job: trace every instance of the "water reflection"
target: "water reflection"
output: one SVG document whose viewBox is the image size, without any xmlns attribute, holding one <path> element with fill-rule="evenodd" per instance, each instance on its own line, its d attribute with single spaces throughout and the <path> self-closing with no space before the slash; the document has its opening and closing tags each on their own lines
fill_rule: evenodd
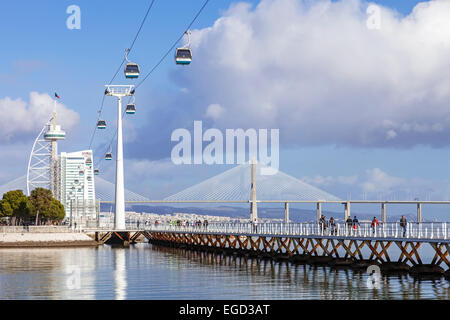
<svg viewBox="0 0 450 320">
<path fill-rule="evenodd" d="M 128 248 L 121 248 L 105 246 L 96 248 L 48 249 L 0 249 L 0 299 L 195 299 L 222 299 L 229 300 L 252 299 L 449 299 L 449 282 L 443 278 L 431 279 L 415 279 L 408 275 L 382 276 L 379 290 L 368 289 L 367 282 L 369 276 L 364 270 L 336 269 L 325 266 L 315 266 L 216 254 L 153 246 L 146 244 L 141 244 Z M 79 287 L 76 283 L 79 275 Z"/>
<path fill-rule="evenodd" d="M 267 298 L 300 299 L 450 299 L 449 282 L 442 277 L 438 277 L 422 279 L 414 278 L 407 274 L 389 275 L 383 275 L 380 279 L 379 289 L 372 289 L 367 286 L 369 275 L 363 270 L 356 270 L 345 268 L 333 268 L 326 266 L 318 266 L 302 264 L 293 264 L 289 262 L 275 262 L 271 260 L 263 260 L 238 256 L 217 254 L 154 246 L 153 250 L 171 256 L 176 255 L 183 259 L 179 264 L 193 264 L 199 267 L 207 266 L 213 270 L 222 269 L 226 273 L 230 267 L 233 271 L 228 278 L 232 281 L 238 277 L 244 276 L 255 288 L 254 292 L 258 291 L 264 296 L 267 292 Z M 281 286 L 284 290 L 280 296 L 278 292 Z"/>
<path fill-rule="evenodd" d="M 127 289 L 126 261 L 126 249 L 122 248 L 115 248 L 114 253 L 115 260 L 114 258 L 115 268 L 114 274 L 115 290 L 115 300 L 125 300 L 127 295 L 126 291 Z"/>
<path fill-rule="evenodd" d="M 53 249 L 48 248 L 42 249 L 4 249 L 0 250 L 0 299 L 27 299 L 31 297 L 37 299 L 76 299 L 80 298 L 87 299 L 91 299 L 95 297 L 95 291 L 93 287 L 93 277 L 91 273 L 95 270 L 94 258 L 96 253 L 89 249 L 85 250 L 81 249 L 77 250 Z"/>
</svg>

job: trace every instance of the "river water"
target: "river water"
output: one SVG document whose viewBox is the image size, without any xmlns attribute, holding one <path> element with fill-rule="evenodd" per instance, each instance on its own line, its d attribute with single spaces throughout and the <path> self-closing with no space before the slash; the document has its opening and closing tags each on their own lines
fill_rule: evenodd
<svg viewBox="0 0 450 320">
<path fill-rule="evenodd" d="M 24 249 L 0 249 L 0 299 L 79 299 L 98 300 L 107 299 L 196 300 L 223 299 L 227 300 L 256 299 L 396 299 L 449 299 L 449 281 L 444 278 L 418 280 L 408 275 L 382 276 L 375 287 L 368 282 L 370 275 L 364 271 L 359 272 L 348 269 L 339 269 L 244 258 L 203 253 L 154 246 L 142 243 L 126 248 L 112 247 L 107 245 L 96 248 Z"/>
</svg>

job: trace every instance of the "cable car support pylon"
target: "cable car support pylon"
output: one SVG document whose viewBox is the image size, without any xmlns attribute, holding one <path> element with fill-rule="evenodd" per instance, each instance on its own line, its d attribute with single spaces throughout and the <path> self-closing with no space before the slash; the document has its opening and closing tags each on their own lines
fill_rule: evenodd
<svg viewBox="0 0 450 320">
<path fill-rule="evenodd" d="M 128 96 L 133 96 L 135 91 L 134 86 L 132 85 L 106 85 L 105 95 L 116 97 L 118 102 L 117 111 L 117 138 L 116 161 L 116 174 L 115 197 L 115 222 L 114 226 L 115 230 L 125 230 L 125 209 L 124 186 L 124 169 L 123 148 L 122 125 L 122 98 Z"/>
</svg>

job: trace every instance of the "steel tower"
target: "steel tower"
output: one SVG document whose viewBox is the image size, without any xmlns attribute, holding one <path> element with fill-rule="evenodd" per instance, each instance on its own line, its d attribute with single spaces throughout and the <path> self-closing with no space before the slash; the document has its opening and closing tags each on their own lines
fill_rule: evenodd
<svg viewBox="0 0 450 320">
<path fill-rule="evenodd" d="M 56 199 L 60 200 L 60 178 L 58 162 L 58 141 L 66 139 L 66 134 L 56 122 L 56 112 L 54 110 L 53 116 L 43 128 L 35 140 L 29 159 L 27 174 L 27 194 L 29 195 L 34 188 L 41 187 L 51 190 L 53 195 Z M 55 102 L 55 110 L 56 110 L 56 100 Z"/>
</svg>

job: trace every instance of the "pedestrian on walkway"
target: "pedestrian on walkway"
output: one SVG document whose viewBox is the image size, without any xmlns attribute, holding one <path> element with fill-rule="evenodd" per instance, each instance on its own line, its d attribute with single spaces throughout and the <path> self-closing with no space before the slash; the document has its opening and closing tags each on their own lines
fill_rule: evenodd
<svg viewBox="0 0 450 320">
<path fill-rule="evenodd" d="M 371 226 L 373 233 L 374 235 L 376 231 L 376 229 L 379 225 L 379 221 L 375 216 L 372 221 Z"/>
<path fill-rule="evenodd" d="M 319 220 L 319 224 L 320 230 L 322 233 L 326 232 L 327 228 L 327 223 L 326 218 L 323 214 Z"/>
<path fill-rule="evenodd" d="M 355 215 L 354 218 L 352 222 L 352 227 L 356 235 L 356 233 L 360 225 L 359 221 Z"/>
<path fill-rule="evenodd" d="M 403 214 L 400 220 L 400 226 L 403 230 L 403 237 L 406 237 L 407 223 L 407 221 L 404 215 Z"/>
<path fill-rule="evenodd" d="M 348 217 L 346 221 L 347 231 L 348 236 L 351 232 L 353 224 L 353 222 L 351 218 L 352 217 Z"/>
<path fill-rule="evenodd" d="M 258 223 L 257 218 L 254 218 L 252 225 L 253 225 L 253 232 L 256 233 L 258 232 Z"/>
<path fill-rule="evenodd" d="M 337 226 L 336 222 L 332 216 L 329 221 L 329 223 L 331 235 L 337 235 Z"/>
</svg>

